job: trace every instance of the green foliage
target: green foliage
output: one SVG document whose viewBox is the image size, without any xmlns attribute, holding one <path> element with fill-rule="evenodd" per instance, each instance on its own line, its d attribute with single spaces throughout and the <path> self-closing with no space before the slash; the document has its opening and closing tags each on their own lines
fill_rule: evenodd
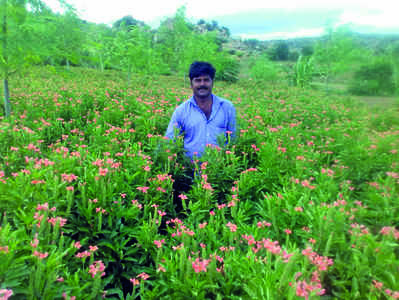
<svg viewBox="0 0 399 300">
<path fill-rule="evenodd" d="M 360 63 L 366 61 L 371 56 L 368 50 L 356 45 L 351 32 L 348 27 L 340 27 L 336 29 L 328 28 L 323 40 L 319 42 L 315 45 L 313 54 L 316 70 L 321 78 L 323 78 L 327 87 L 332 77 L 336 76 L 351 69 L 354 63 Z"/>
<path fill-rule="evenodd" d="M 310 56 L 314 53 L 314 49 L 312 45 L 304 45 L 301 49 L 301 54 L 304 56 Z"/>
<path fill-rule="evenodd" d="M 284 61 L 288 60 L 289 56 L 289 47 L 288 43 L 284 41 L 279 41 L 281 42 L 276 43 L 271 49 L 268 54 L 269 54 L 270 59 L 274 61 Z"/>
<path fill-rule="evenodd" d="M 393 66 L 390 60 L 386 57 L 382 57 L 376 59 L 368 64 L 362 65 L 356 70 L 350 84 L 349 91 L 354 94 L 359 95 L 391 95 L 395 92 L 394 70 Z"/>
<path fill-rule="evenodd" d="M 217 71 L 216 74 L 216 79 L 219 80 L 230 82 L 236 82 L 238 79 L 238 77 L 240 69 L 240 65 L 238 61 L 234 58 L 229 55 L 225 52 L 218 52 L 215 60 L 211 59 L 210 60 L 214 65 Z"/>
<path fill-rule="evenodd" d="M 294 85 L 303 88 L 309 86 L 315 74 L 314 73 L 314 68 L 313 57 L 311 56 L 306 56 L 300 55 L 294 67 L 294 78 L 293 76 Z"/>
<path fill-rule="evenodd" d="M 290 51 L 288 56 L 288 60 L 291 61 L 297 61 L 300 55 L 300 53 L 298 51 L 294 50 L 295 51 Z"/>
<path fill-rule="evenodd" d="M 396 93 L 399 93 L 399 42 L 397 42 L 390 46 L 390 53 L 393 69 L 393 80 L 395 85 L 396 91 Z"/>
<path fill-rule="evenodd" d="M 133 73 L 157 73 L 156 68 L 160 67 L 156 61 L 158 56 L 153 55 L 151 47 L 150 48 L 152 38 L 150 32 L 138 26 L 132 26 L 130 27 L 124 27 L 116 33 L 116 36 L 113 42 L 113 47 L 111 48 L 112 58 L 111 63 L 113 66 L 126 72 L 128 81 L 129 81 Z"/>
<path fill-rule="evenodd" d="M 278 71 L 276 64 L 273 63 L 265 56 L 254 59 L 251 63 L 250 62 L 251 66 L 249 72 L 252 79 L 256 81 L 266 81 L 274 83 L 277 81 L 279 72 Z"/>
<path fill-rule="evenodd" d="M 194 161 L 195 168 L 182 157 L 183 140 L 165 141 L 163 135 L 173 110 L 190 92 L 179 77 L 133 76 L 129 87 L 119 71 L 73 68 L 69 71 L 59 68 L 34 68 L 23 76 L 16 73 L 12 79 L 16 82 L 15 113 L 9 120 L 0 123 L 0 289 L 10 289 L 16 299 L 60 299 L 75 296 L 94 300 L 104 296 L 115 299 L 166 299 L 170 298 L 221 299 L 285 299 L 334 297 L 348 299 L 385 299 L 389 290 L 399 292 L 397 276 L 398 261 L 398 166 L 397 111 L 384 112 L 369 119 L 369 112 L 358 108 L 357 103 L 304 89 L 275 87 L 271 90 L 260 88 L 257 82 L 218 85 L 218 94 L 234 101 L 238 114 L 237 138 L 226 144 L 222 138 L 218 146 L 207 147 L 201 163 Z M 175 186 L 173 180 L 195 171 L 191 190 L 182 193 Z M 181 213 L 174 210 L 173 192 L 185 199 Z"/>
<path fill-rule="evenodd" d="M 129 15 L 127 16 L 125 16 L 115 22 L 114 21 L 113 28 L 118 29 L 120 29 L 124 27 L 138 26 L 142 26 L 142 27 L 146 26 L 144 22 L 137 20 L 131 16 Z"/>
<path fill-rule="evenodd" d="M 84 54 L 82 60 L 86 62 L 88 66 L 92 67 L 96 67 L 102 71 L 107 68 L 111 67 L 112 52 L 113 44 L 114 39 L 112 30 L 108 26 L 102 25 L 89 25 L 86 29 L 87 38 L 84 49 Z"/>
</svg>

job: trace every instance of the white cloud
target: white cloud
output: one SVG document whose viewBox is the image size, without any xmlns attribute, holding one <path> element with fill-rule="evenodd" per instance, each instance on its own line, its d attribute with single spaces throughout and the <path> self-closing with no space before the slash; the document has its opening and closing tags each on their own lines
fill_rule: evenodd
<svg viewBox="0 0 399 300">
<path fill-rule="evenodd" d="M 340 18 L 339 24 L 343 24 L 352 23 L 359 25 L 373 26 L 381 28 L 399 28 L 399 22 L 397 14 L 397 11 L 377 11 L 366 14 L 361 14 L 355 11 L 347 11 L 342 14 Z"/>
</svg>

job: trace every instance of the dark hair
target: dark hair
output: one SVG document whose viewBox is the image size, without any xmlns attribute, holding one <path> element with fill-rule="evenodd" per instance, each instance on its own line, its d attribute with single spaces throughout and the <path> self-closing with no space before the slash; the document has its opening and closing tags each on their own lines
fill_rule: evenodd
<svg viewBox="0 0 399 300">
<path fill-rule="evenodd" d="M 192 63 L 189 70 L 189 77 L 191 81 L 194 78 L 205 75 L 209 75 L 213 81 L 215 76 L 216 71 L 214 67 L 209 63 L 207 62 L 196 61 Z"/>
</svg>

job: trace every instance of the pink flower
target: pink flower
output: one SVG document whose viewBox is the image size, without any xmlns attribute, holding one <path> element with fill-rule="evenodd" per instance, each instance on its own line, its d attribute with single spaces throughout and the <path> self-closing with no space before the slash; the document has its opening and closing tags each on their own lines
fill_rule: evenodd
<svg viewBox="0 0 399 300">
<path fill-rule="evenodd" d="M 381 282 L 379 282 L 375 280 L 373 280 L 373 283 L 374 287 L 378 289 L 378 290 L 382 290 L 381 289 L 383 285 L 383 283 Z"/>
<path fill-rule="evenodd" d="M 233 200 L 228 203 L 228 207 L 235 207 L 236 205 L 236 204 L 235 200 Z"/>
<path fill-rule="evenodd" d="M 200 260 L 200 258 L 197 258 L 193 263 L 192 261 L 192 266 L 194 270 L 196 273 L 203 272 L 207 272 L 207 270 L 206 268 L 210 261 L 211 260 Z"/>
<path fill-rule="evenodd" d="M 166 272 L 166 269 L 162 266 L 160 264 L 157 270 L 159 272 Z"/>
<path fill-rule="evenodd" d="M 199 224 L 199 228 L 201 229 L 205 228 L 208 223 L 206 222 Z"/>
<path fill-rule="evenodd" d="M 147 193 L 147 192 L 149 188 L 150 187 L 143 186 L 145 187 L 137 187 L 136 189 L 142 192 L 143 193 Z"/>
<path fill-rule="evenodd" d="M 283 256 L 283 262 L 288 263 L 290 258 L 294 255 L 289 253 L 288 253 L 285 251 L 284 250 L 282 254 Z"/>
<path fill-rule="evenodd" d="M 43 259 L 47 257 L 48 256 L 48 252 L 43 253 L 37 252 L 39 251 L 34 251 L 33 255 L 39 258 L 39 259 Z"/>
<path fill-rule="evenodd" d="M 52 224 L 52 226 L 56 226 L 57 223 L 59 223 L 59 226 L 62 227 L 66 224 L 67 221 L 68 220 L 61 217 L 55 217 L 57 218 L 51 217 L 53 218 L 47 218 L 48 223 Z"/>
<path fill-rule="evenodd" d="M 77 249 L 80 249 L 81 248 L 81 244 L 80 241 L 78 241 L 74 243 L 74 247 Z"/>
<path fill-rule="evenodd" d="M 388 235 L 392 230 L 393 232 L 393 228 L 392 227 L 388 227 L 387 226 L 383 227 L 380 231 L 380 233 L 383 235 Z"/>
<path fill-rule="evenodd" d="M 1 289 L 0 292 L 0 300 L 6 300 L 12 296 L 13 295 L 13 291 L 10 289 Z"/>
<path fill-rule="evenodd" d="M 188 197 L 185 195 L 184 194 L 180 194 L 178 197 L 182 200 L 186 200 Z"/>
<path fill-rule="evenodd" d="M 221 205 L 217 205 L 219 211 L 220 210 L 221 210 L 226 207 L 226 204 L 219 204 Z"/>
<path fill-rule="evenodd" d="M 271 223 L 269 222 L 264 221 L 260 222 L 260 220 L 257 224 L 258 229 L 259 228 L 266 227 L 270 227 L 271 225 Z"/>
<path fill-rule="evenodd" d="M 137 207 L 137 208 L 142 209 L 142 204 L 139 203 L 138 200 L 132 200 L 132 204 Z"/>
<path fill-rule="evenodd" d="M 30 242 L 30 243 L 33 248 L 37 248 L 38 244 L 39 244 L 39 240 L 35 237 L 33 241 Z"/>
<path fill-rule="evenodd" d="M 165 242 L 165 240 L 163 239 L 161 240 L 154 240 L 154 244 L 158 247 L 156 248 L 161 248 L 162 246 Z"/>
<path fill-rule="evenodd" d="M 310 189 L 314 189 L 316 187 L 311 185 L 310 184 L 308 180 L 305 180 L 300 183 L 303 185 L 301 186 L 306 187 Z"/>
<path fill-rule="evenodd" d="M 89 269 L 88 273 L 90 273 L 93 279 L 97 273 L 101 272 L 100 278 L 101 277 L 105 276 L 105 272 L 103 272 L 105 269 L 105 267 L 102 261 L 96 261 L 91 265 L 90 264 Z"/>
<path fill-rule="evenodd" d="M 108 174 L 108 169 L 106 168 L 102 168 L 100 167 L 99 171 L 99 175 L 102 176 L 106 176 L 107 172 Z"/>
<path fill-rule="evenodd" d="M 226 224 L 227 228 L 228 226 L 231 232 L 236 232 L 237 228 L 237 226 L 236 225 L 229 222 Z"/>
<path fill-rule="evenodd" d="M 0 246 L 0 252 L 9 253 L 9 247 L 7 246 Z"/>
<path fill-rule="evenodd" d="M 89 246 L 89 251 L 93 253 L 94 252 L 98 250 L 98 247 L 96 246 Z"/>
<path fill-rule="evenodd" d="M 290 229 L 286 229 L 284 230 L 286 234 L 290 235 L 292 232 Z"/>
<path fill-rule="evenodd" d="M 138 275 L 137 274 L 137 278 L 141 278 L 142 280 L 146 280 L 150 277 L 147 273 L 143 272 L 141 273 Z"/>
<path fill-rule="evenodd" d="M 38 204 L 38 206 L 36 208 L 36 210 L 40 210 L 38 211 L 42 210 L 46 210 L 44 211 L 48 210 L 48 204 L 47 202 L 43 204 L 44 205 Z"/>
<path fill-rule="evenodd" d="M 91 253 L 88 251 L 83 251 L 85 252 L 77 253 L 75 256 L 75 257 L 80 258 L 85 258 L 91 256 Z"/>
<path fill-rule="evenodd" d="M 205 183 L 201 186 L 206 190 L 213 191 L 213 190 L 212 186 L 208 183 Z"/>
<path fill-rule="evenodd" d="M 66 181 L 70 183 L 71 182 L 77 179 L 78 177 L 76 175 L 72 174 L 65 174 L 65 173 L 61 175 L 64 182 L 65 181 Z"/>
<path fill-rule="evenodd" d="M 166 193 L 166 190 L 165 189 L 161 187 L 157 187 L 157 191 L 159 191 L 165 193 Z"/>
<path fill-rule="evenodd" d="M 328 267 L 329 266 L 333 265 L 333 260 L 325 256 L 321 256 L 314 252 L 311 247 L 309 247 L 302 251 L 302 253 L 303 255 L 308 257 L 309 261 L 318 268 L 319 271 L 326 271 Z"/>
<path fill-rule="evenodd" d="M 296 295 L 300 297 L 304 297 L 305 299 L 309 299 L 309 285 L 304 281 L 299 281 L 296 286 Z"/>
<path fill-rule="evenodd" d="M 130 282 L 135 286 L 139 284 L 139 280 L 138 280 L 135 278 L 130 278 Z"/>
<path fill-rule="evenodd" d="M 160 210 L 158 210 L 157 213 L 162 217 L 166 215 L 166 212 L 164 212 Z"/>
</svg>

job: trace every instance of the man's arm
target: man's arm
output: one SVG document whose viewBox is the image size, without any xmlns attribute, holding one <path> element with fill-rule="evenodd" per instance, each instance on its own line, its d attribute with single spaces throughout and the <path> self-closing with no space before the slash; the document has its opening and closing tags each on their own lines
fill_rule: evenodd
<svg viewBox="0 0 399 300">
<path fill-rule="evenodd" d="M 234 139 L 236 136 L 236 111 L 234 106 L 232 105 L 231 104 L 228 115 L 229 117 L 227 125 L 227 131 L 231 132 L 231 139 Z"/>
<path fill-rule="evenodd" d="M 180 115 L 177 109 L 176 109 L 173 114 L 169 123 L 165 136 L 166 137 L 172 140 L 175 138 L 174 134 L 176 127 L 178 130 L 180 135 L 182 133 L 182 129 L 181 122 L 179 116 Z"/>
</svg>

